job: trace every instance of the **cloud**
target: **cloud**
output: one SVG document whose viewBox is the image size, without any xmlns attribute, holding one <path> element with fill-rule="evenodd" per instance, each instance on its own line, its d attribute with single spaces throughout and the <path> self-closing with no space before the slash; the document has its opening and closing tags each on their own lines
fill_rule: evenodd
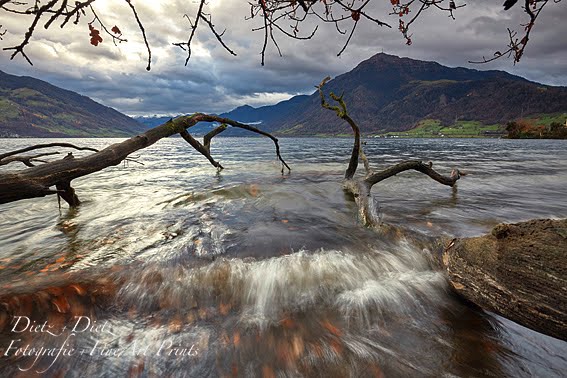
<svg viewBox="0 0 567 378">
<path fill-rule="evenodd" d="M 97 0 L 93 6 L 108 27 L 119 26 L 128 42 L 114 45 L 110 37 L 103 34 L 104 42 L 97 47 L 89 45 L 89 30 L 85 22 L 60 29 L 57 25 L 48 30 L 39 27 L 26 51 L 34 63 L 32 68 L 21 56 L 11 61 L 9 52 L 3 51 L 0 55 L 2 69 L 13 74 L 33 76 L 88 96 L 104 104 L 131 115 L 154 114 L 178 114 L 196 111 L 223 112 L 246 103 L 257 106 L 278 102 L 296 94 L 313 92 L 315 84 L 328 75 L 334 76 L 349 71 L 361 61 L 381 51 L 392 54 L 426 60 L 433 60 L 449 66 L 462 66 L 479 69 L 502 69 L 531 80 L 553 85 L 567 85 L 567 23 L 567 7 L 551 3 L 538 20 L 524 58 L 519 64 L 513 65 L 511 60 L 502 60 L 486 65 L 471 65 L 467 62 L 506 48 L 507 27 L 516 28 L 525 19 L 519 6 L 507 12 L 503 11 L 499 1 L 477 0 L 456 11 L 456 20 L 449 19 L 446 13 L 430 10 L 422 15 L 413 28 L 413 46 L 406 46 L 397 28 L 398 16 L 387 16 L 391 9 L 387 1 L 372 1 L 372 12 L 391 24 L 393 28 L 381 27 L 369 22 L 361 22 L 350 44 L 341 57 L 336 57 L 347 36 L 339 34 L 332 24 L 320 25 L 316 36 L 310 41 L 296 41 L 276 33 L 283 57 L 279 57 L 276 48 L 270 43 L 266 57 L 266 67 L 259 64 L 264 33 L 251 31 L 263 23 L 259 17 L 246 21 L 250 11 L 246 2 L 231 0 L 209 0 L 209 6 L 215 26 L 220 32 L 226 28 L 223 40 L 238 54 L 236 58 L 224 50 L 204 24 L 198 29 L 188 67 L 183 66 L 187 54 L 171 43 L 187 41 L 190 25 L 184 14 L 194 15 L 198 3 L 179 0 L 164 2 L 135 2 L 152 48 L 152 71 L 146 72 L 146 49 L 138 27 L 126 3 L 107 0 Z M 8 32 L 0 43 L 0 48 L 18 44 L 29 26 L 17 15 L 0 13 L 1 23 Z M 315 20 L 308 20 L 301 25 L 300 33 L 308 35 L 315 26 Z"/>
</svg>

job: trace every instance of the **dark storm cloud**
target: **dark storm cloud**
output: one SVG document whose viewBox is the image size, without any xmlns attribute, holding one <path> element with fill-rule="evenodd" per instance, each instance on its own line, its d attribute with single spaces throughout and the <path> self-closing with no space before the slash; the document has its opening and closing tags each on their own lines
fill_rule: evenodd
<svg viewBox="0 0 567 378">
<path fill-rule="evenodd" d="M 205 27 L 199 30 L 189 66 L 184 67 L 185 53 L 171 44 L 187 39 L 189 22 L 181 16 L 195 11 L 195 5 L 181 0 L 160 3 L 140 2 L 139 12 L 148 32 L 153 51 L 153 67 L 151 72 L 145 72 L 146 52 L 134 21 L 130 17 L 129 8 L 109 1 L 97 0 L 99 13 L 107 15 L 107 25 L 118 24 L 130 42 L 115 47 L 108 39 L 97 48 L 88 44 L 88 31 L 85 25 L 71 26 L 61 31 L 39 31 L 28 50 L 35 65 L 31 68 L 21 57 L 12 62 L 4 51 L 0 56 L 1 68 L 9 73 L 35 76 L 59 86 L 79 92 L 128 114 L 176 114 L 196 111 L 221 112 L 246 103 L 256 106 L 277 102 L 299 93 L 311 93 L 322 78 L 328 75 L 334 76 L 352 69 L 361 61 L 381 51 L 392 54 L 426 60 L 433 60 L 449 66 L 462 66 L 479 69 L 502 69 L 538 82 L 555 85 L 567 85 L 567 42 L 563 36 L 567 35 L 567 8 L 562 4 L 550 4 L 536 26 L 522 62 L 514 66 L 510 60 L 502 60 L 486 65 L 469 65 L 467 61 L 491 56 L 497 50 L 503 51 L 507 43 L 507 27 L 518 28 L 523 16 L 519 7 L 504 13 L 499 1 L 481 0 L 469 3 L 456 13 L 457 21 L 450 20 L 445 13 L 429 12 L 413 27 L 413 46 L 406 46 L 397 28 L 397 17 L 383 16 L 392 25 L 391 29 L 366 22 L 360 24 L 353 40 L 341 57 L 336 56 L 346 37 L 337 33 L 332 25 L 321 25 L 313 41 L 302 42 L 282 37 L 278 39 L 284 57 L 280 59 L 272 44 L 268 49 L 265 68 L 260 66 L 260 53 L 263 37 L 262 32 L 250 32 L 262 23 L 260 19 L 243 21 L 250 10 L 244 1 L 210 0 L 213 21 L 220 30 L 227 28 L 224 40 L 239 56 L 229 55 Z M 2 43 L 2 47 L 17 43 L 27 28 L 15 18 L 0 21 L 10 32 Z M 376 14 L 388 14 L 390 2 L 374 0 L 371 4 Z M 314 25 L 308 21 L 300 27 L 303 34 L 309 34 Z"/>
</svg>

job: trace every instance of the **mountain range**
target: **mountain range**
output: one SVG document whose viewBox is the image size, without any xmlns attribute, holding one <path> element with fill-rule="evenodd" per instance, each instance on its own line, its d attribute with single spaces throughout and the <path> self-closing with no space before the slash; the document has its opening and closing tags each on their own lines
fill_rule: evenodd
<svg viewBox="0 0 567 378">
<path fill-rule="evenodd" d="M 560 114 L 559 119 L 567 112 L 567 88 L 541 84 L 501 71 L 482 71 L 460 67 L 450 68 L 435 62 L 422 61 L 380 53 L 362 62 L 352 70 L 329 81 L 325 87 L 325 93 L 343 94 L 350 115 L 367 135 L 427 128 L 434 130 L 471 122 L 494 130 L 510 121 L 525 118 L 537 120 L 543 116 Z M 167 121 L 171 117 L 139 117 L 135 120 L 77 93 L 59 88 L 38 79 L 10 75 L 0 71 L 0 136 L 12 135 L 46 137 L 80 137 L 131 136 Z M 300 95 L 274 105 L 255 108 L 245 105 L 219 115 L 245 123 L 252 123 L 264 130 L 283 136 L 337 135 L 350 133 L 349 127 L 332 112 L 321 107 L 319 95 L 315 90 L 311 95 Z M 213 128 L 212 124 L 200 124 L 191 129 L 194 134 L 202 134 Z M 222 135 L 250 135 L 241 130 L 230 129 Z"/>
<path fill-rule="evenodd" d="M 464 121 L 474 121 L 487 125 L 504 125 L 509 121 L 533 115 L 560 113 L 567 111 L 567 88 L 544 85 L 501 71 L 482 71 L 464 68 L 449 68 L 434 62 L 422 61 L 380 53 L 362 62 L 350 72 L 338 76 L 325 85 L 325 93 L 343 94 L 349 113 L 364 133 L 380 133 L 409 130 L 425 122 L 435 120 L 443 126 L 449 126 Z M 261 128 L 282 135 L 308 135 L 349 133 L 349 127 L 332 112 L 322 108 L 318 91 L 308 96 L 297 96 L 275 105 L 256 108 L 243 106 L 221 115 L 243 122 L 261 122 Z"/>
<path fill-rule="evenodd" d="M 87 97 L 71 91 L 60 88 L 38 79 L 11 75 L 0 71 L 0 136 L 57 137 L 91 137 L 132 136 L 143 131 L 144 127 L 131 118 L 113 109 L 100 104 Z"/>
</svg>

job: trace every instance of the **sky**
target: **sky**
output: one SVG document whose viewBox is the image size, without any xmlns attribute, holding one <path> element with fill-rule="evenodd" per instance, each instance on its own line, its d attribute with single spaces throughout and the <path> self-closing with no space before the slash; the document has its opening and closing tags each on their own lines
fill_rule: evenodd
<svg viewBox="0 0 567 378">
<path fill-rule="evenodd" d="M 333 25 L 321 25 L 313 38 L 307 41 L 293 40 L 276 31 L 276 36 L 283 55 L 279 56 L 273 45 L 268 46 L 265 66 L 260 66 L 263 32 L 251 31 L 262 24 L 261 18 L 245 19 L 250 13 L 248 2 L 243 0 L 209 0 L 206 8 L 219 31 L 226 29 L 223 39 L 238 56 L 233 56 L 224 50 L 203 23 L 197 31 L 193 46 L 193 55 L 188 65 L 184 65 L 186 53 L 171 43 L 187 41 L 190 25 L 184 14 L 195 15 L 199 1 L 149 1 L 133 0 L 148 36 L 153 58 L 151 71 L 146 71 L 147 52 L 131 10 L 124 1 L 97 0 L 93 4 L 95 10 L 109 29 L 116 24 L 128 41 L 115 46 L 110 38 L 102 34 L 104 41 L 96 47 L 89 43 L 88 17 L 76 26 L 71 23 L 61 30 L 55 23 L 50 29 L 38 28 L 26 50 L 34 65 L 30 66 L 20 55 L 11 61 L 9 51 L 0 51 L 0 69 L 10 74 L 32 76 L 80 93 L 129 115 L 173 115 L 197 112 L 221 113 L 245 104 L 256 106 L 273 104 L 299 94 L 310 94 L 322 78 L 347 72 L 364 60 L 380 52 L 417 59 L 433 61 L 452 67 L 459 66 L 483 70 L 499 69 L 548 85 L 567 85 L 567 2 L 550 3 L 544 11 L 534 29 L 523 59 L 514 66 L 512 59 L 502 59 L 488 64 L 476 65 L 466 62 L 492 56 L 496 50 L 504 51 L 507 43 L 507 27 L 518 29 L 525 18 L 518 5 L 509 11 L 504 11 L 500 1 L 484 0 L 471 1 L 455 12 L 456 20 L 452 20 L 445 13 L 432 10 L 420 17 L 413 28 L 413 45 L 407 46 L 397 27 L 399 17 L 387 15 L 392 8 L 387 0 L 370 0 L 370 13 L 391 24 L 392 28 L 381 27 L 363 18 L 344 54 L 337 56 L 347 36 L 338 33 Z M 19 44 L 32 20 L 0 11 L 0 31 L 7 30 L 0 43 L 1 48 Z M 306 20 L 300 27 L 300 34 L 309 34 L 315 24 L 315 20 Z M 466 3 L 461 0 L 454 0 L 458 5 Z M 353 26 L 349 19 L 345 28 Z"/>
</svg>

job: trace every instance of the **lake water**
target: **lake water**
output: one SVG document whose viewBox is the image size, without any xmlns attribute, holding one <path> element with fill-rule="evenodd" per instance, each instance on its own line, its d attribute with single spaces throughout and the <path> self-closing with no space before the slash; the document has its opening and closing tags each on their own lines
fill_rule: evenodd
<svg viewBox="0 0 567 378">
<path fill-rule="evenodd" d="M 391 241 L 358 224 L 355 205 L 340 188 L 352 143 L 349 139 L 281 139 L 282 154 L 293 171 L 282 176 L 270 140 L 257 138 L 215 138 L 211 152 L 226 169 L 219 173 L 181 139 L 168 138 L 134 155 L 144 166 L 133 163 L 112 167 L 72 182 L 82 203 L 78 209 L 59 208 L 55 196 L 0 205 L 0 324 L 0 376 L 63 376 L 286 377 L 305 376 L 344 377 L 563 376 L 567 371 L 567 343 L 533 332 L 498 316 L 468 307 L 449 292 L 442 273 L 432 270 L 427 260 L 427 238 L 441 235 L 470 236 L 482 234 L 499 222 L 515 222 L 534 218 L 567 217 L 567 141 L 476 139 L 368 140 L 364 150 L 376 169 L 408 158 L 434 162 L 435 169 L 447 175 L 454 166 L 468 173 L 454 191 L 418 173 L 406 172 L 374 186 L 383 221 L 413 231 Z M 0 152 L 42 142 L 34 139 L 0 139 Z M 118 141 L 111 139 L 71 139 L 71 143 L 101 148 Z M 9 315 L 22 316 L 16 328 Z M 1 170 L 19 168 L 14 163 Z"/>
</svg>

